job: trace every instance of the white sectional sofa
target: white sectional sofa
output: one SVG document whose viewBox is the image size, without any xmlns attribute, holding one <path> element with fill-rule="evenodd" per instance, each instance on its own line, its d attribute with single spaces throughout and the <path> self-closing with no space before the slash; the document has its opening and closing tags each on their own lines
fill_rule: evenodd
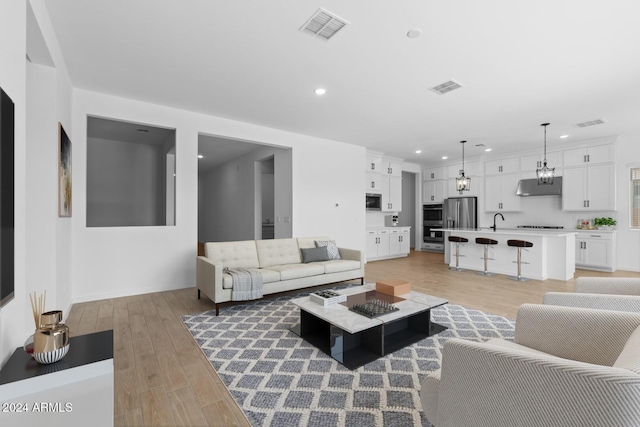
<svg viewBox="0 0 640 427">
<path fill-rule="evenodd" d="M 196 266 L 198 297 L 200 299 L 201 291 L 216 304 L 216 315 L 219 315 L 219 303 L 232 301 L 232 276 L 225 272 L 225 268 L 259 269 L 262 274 L 264 295 L 360 278 L 361 285 L 364 281 L 364 260 L 362 251 L 352 249 L 338 248 L 341 259 L 325 261 L 303 263 L 301 249 L 316 248 L 315 241 L 332 241 L 330 237 L 313 237 L 311 238 L 297 238 L 205 243 L 205 256 L 198 256 Z"/>
</svg>

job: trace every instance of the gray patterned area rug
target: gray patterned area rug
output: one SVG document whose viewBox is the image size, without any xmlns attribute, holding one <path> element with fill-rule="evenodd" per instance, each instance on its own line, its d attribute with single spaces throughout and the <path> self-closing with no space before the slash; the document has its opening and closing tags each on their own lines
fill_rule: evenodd
<svg viewBox="0 0 640 427">
<path fill-rule="evenodd" d="M 420 384 L 428 373 L 439 368 L 441 349 L 447 339 L 455 337 L 477 341 L 484 341 L 496 337 L 513 339 L 515 322 L 509 319 L 450 304 L 432 310 L 432 320 L 450 329 L 386 356 L 353 371 L 346 368 L 290 331 L 299 318 L 299 309 L 288 301 L 295 297 L 287 296 L 225 308 L 217 318 L 214 311 L 184 316 L 182 320 L 253 426 L 295 427 L 302 426 L 387 426 L 391 427 L 430 426 L 423 413 L 419 394 Z"/>
</svg>

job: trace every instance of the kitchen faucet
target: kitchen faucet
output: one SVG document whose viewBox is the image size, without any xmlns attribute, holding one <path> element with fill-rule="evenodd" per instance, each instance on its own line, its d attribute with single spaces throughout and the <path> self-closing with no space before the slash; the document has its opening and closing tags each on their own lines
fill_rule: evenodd
<svg viewBox="0 0 640 427">
<path fill-rule="evenodd" d="M 493 222 L 493 226 L 489 227 L 492 228 L 494 232 L 497 230 L 496 221 L 496 217 L 499 215 L 502 219 L 504 222 L 504 217 L 501 213 L 497 213 L 494 215 Z"/>
</svg>

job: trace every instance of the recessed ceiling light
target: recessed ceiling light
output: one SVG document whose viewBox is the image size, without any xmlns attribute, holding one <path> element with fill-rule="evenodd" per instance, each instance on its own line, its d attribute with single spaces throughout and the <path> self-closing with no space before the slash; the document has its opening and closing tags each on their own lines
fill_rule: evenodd
<svg viewBox="0 0 640 427">
<path fill-rule="evenodd" d="M 569 135 L 561 135 L 560 138 L 563 139 L 567 138 Z"/>
<path fill-rule="evenodd" d="M 444 156 L 443 155 L 442 160 L 444 160 L 448 159 L 448 156 Z"/>
<path fill-rule="evenodd" d="M 326 93 L 326 89 L 322 88 L 318 88 L 314 90 L 314 93 L 317 95 L 324 95 Z"/>
<path fill-rule="evenodd" d="M 418 154 L 422 153 L 422 150 L 416 150 L 415 153 Z"/>
<path fill-rule="evenodd" d="M 422 33 L 422 30 L 419 28 L 415 28 L 410 30 L 407 32 L 407 37 L 411 38 L 415 38 L 419 37 Z"/>
<path fill-rule="evenodd" d="M 197 158 L 198 157 L 200 159 L 202 159 L 204 156 L 202 154 L 198 154 Z"/>
<path fill-rule="evenodd" d="M 487 148 L 486 147 L 485 152 L 489 152 L 493 150 L 491 148 Z"/>
</svg>

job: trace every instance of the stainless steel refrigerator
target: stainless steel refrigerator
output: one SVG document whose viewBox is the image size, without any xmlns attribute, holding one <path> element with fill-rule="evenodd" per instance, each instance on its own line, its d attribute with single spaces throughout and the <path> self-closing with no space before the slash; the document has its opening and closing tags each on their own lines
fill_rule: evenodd
<svg viewBox="0 0 640 427">
<path fill-rule="evenodd" d="M 444 228 L 454 229 L 469 228 L 477 228 L 477 197 L 454 197 L 445 200 L 443 206 L 443 216 Z"/>
</svg>

